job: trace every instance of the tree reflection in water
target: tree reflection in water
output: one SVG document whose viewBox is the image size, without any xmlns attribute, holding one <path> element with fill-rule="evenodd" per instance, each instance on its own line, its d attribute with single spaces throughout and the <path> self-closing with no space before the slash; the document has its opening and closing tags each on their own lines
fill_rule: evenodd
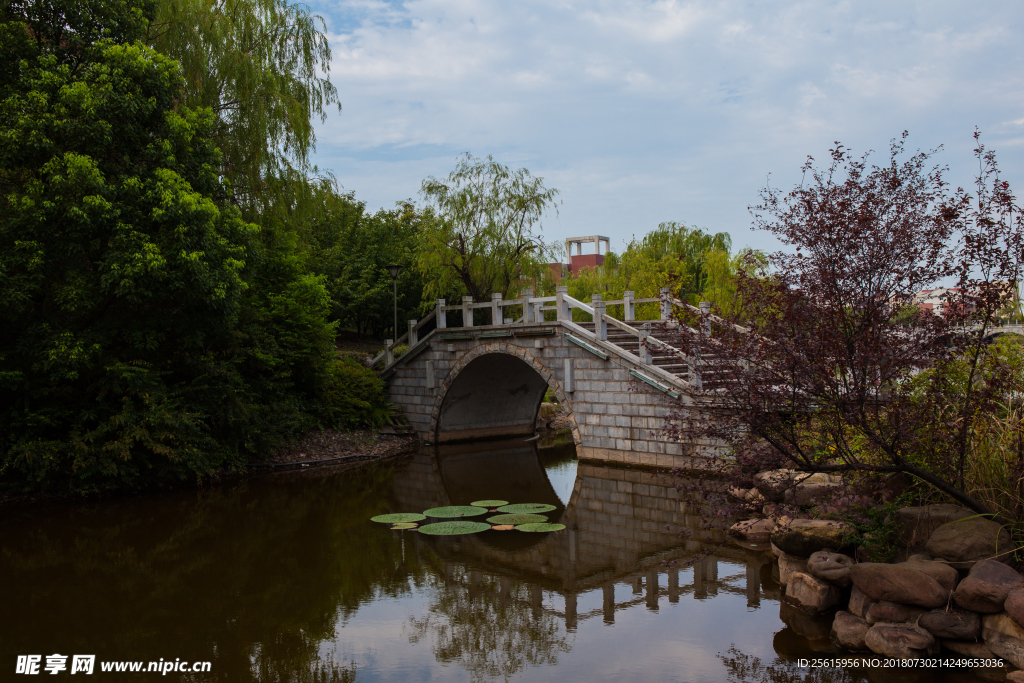
<svg viewBox="0 0 1024 683">
<path fill-rule="evenodd" d="M 760 658 L 744 654 L 733 645 L 727 652 L 718 655 L 726 669 L 729 683 L 852 683 L 863 680 L 861 677 L 842 669 L 827 668 L 801 668 L 795 663 L 778 657 L 770 664 L 763 663 Z"/>
<path fill-rule="evenodd" d="M 436 580 L 427 615 L 422 618 L 411 617 L 409 641 L 415 643 L 427 638 L 432 644 L 433 654 L 439 663 L 456 664 L 468 671 L 473 681 L 481 681 L 500 677 L 506 679 L 530 666 L 557 664 L 558 653 L 568 653 L 571 648 L 561 620 L 542 606 L 540 589 L 521 582 L 484 575 L 478 572 L 448 565 L 443 582 Z"/>
</svg>

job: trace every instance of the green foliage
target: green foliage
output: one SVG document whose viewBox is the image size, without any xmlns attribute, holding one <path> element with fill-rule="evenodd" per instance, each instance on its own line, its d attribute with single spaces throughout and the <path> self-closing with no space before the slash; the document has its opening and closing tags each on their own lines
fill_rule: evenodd
<svg viewBox="0 0 1024 683">
<path fill-rule="evenodd" d="M 882 506 L 855 506 L 849 514 L 843 515 L 843 520 L 850 524 L 854 531 L 844 537 L 844 544 L 862 547 L 870 562 L 894 562 L 896 550 L 901 547 L 900 536 L 902 528 L 897 521 L 897 510 L 906 506 L 910 498 L 910 494 L 904 494 L 892 502 Z"/>
<path fill-rule="evenodd" d="M 538 280 L 546 269 L 550 251 L 535 230 L 541 230 L 540 220 L 547 210 L 554 207 L 558 190 L 544 186 L 542 178 L 534 177 L 526 169 L 512 170 L 488 157 L 484 160 L 466 154 L 446 180 L 431 177 L 423 181 L 421 192 L 436 215 L 436 220 L 425 221 L 420 236 L 418 266 L 424 277 L 425 293 L 429 299 L 446 298 L 453 300 L 460 295 L 471 295 L 478 301 L 489 300 L 491 293 L 501 293 L 507 298 L 517 298 L 522 278 Z"/>
<path fill-rule="evenodd" d="M 39 5 L 8 5 L 0 25 L 3 52 L 0 87 L 0 370 L 0 473 L 7 481 L 64 482 L 78 489 L 105 488 L 153 479 L 196 478 L 236 466 L 314 425 L 358 426 L 380 424 L 388 413 L 379 381 L 367 369 L 334 357 L 331 300 L 323 276 L 308 271 L 297 233 L 278 221 L 265 221 L 262 229 L 242 218 L 219 175 L 222 158 L 214 142 L 220 124 L 214 111 L 181 106 L 182 79 L 177 63 L 138 42 L 91 41 L 95 36 L 136 37 L 144 25 L 142 4 L 52 3 L 43 7 L 62 24 L 58 33 L 29 32 L 41 11 Z"/>
<path fill-rule="evenodd" d="M 280 201 L 298 185 L 305 184 L 309 154 L 315 146 L 313 116 L 324 120 L 328 106 L 337 101 L 337 91 L 323 73 L 329 72 L 331 53 L 321 18 L 312 14 L 307 6 L 280 0 L 158 0 L 154 21 L 149 27 L 148 40 L 153 47 L 179 61 L 184 81 L 180 99 L 188 107 L 210 109 L 216 118 L 211 133 L 222 154 L 222 169 L 236 197 L 250 212 L 272 198 Z"/>
<path fill-rule="evenodd" d="M 362 204 L 349 195 L 325 194 L 325 211 L 311 223 L 306 238 L 309 248 L 309 269 L 324 276 L 332 301 L 331 318 L 342 327 L 381 338 L 389 334 L 394 324 L 394 283 L 384 266 L 394 264 L 404 266 L 397 283 L 399 329 L 395 339 L 406 332 L 406 320 L 419 318 L 423 296 L 423 279 L 415 264 L 417 244 L 423 223 L 430 220 L 430 212 L 422 212 L 406 202 L 395 209 L 367 215 Z"/>
<path fill-rule="evenodd" d="M 712 234 L 674 222 L 663 223 L 639 240 L 633 239 L 622 254 L 609 253 L 601 267 L 584 269 L 562 283 L 568 286 L 570 296 L 589 302 L 591 294 L 600 293 L 607 300 L 621 299 L 626 291 L 633 291 L 636 299 L 659 297 L 661 287 L 671 287 L 675 296 L 694 304 L 710 300 L 718 306 L 731 306 L 735 296 L 735 276 L 743 255 L 730 258 L 731 240 L 727 233 Z M 659 303 L 637 304 L 635 313 L 637 319 L 657 319 L 660 314 Z M 608 313 L 621 318 L 622 311 L 612 306 Z M 576 310 L 574 316 L 584 315 Z"/>
</svg>

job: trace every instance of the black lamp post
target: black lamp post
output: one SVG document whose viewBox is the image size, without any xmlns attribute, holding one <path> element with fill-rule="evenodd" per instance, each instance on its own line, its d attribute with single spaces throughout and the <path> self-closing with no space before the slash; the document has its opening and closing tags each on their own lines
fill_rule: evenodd
<svg viewBox="0 0 1024 683">
<path fill-rule="evenodd" d="M 389 273 L 393 279 L 394 299 L 394 341 L 397 345 L 398 336 L 397 331 L 397 279 L 400 273 L 403 270 L 403 266 L 399 265 L 389 265 L 384 267 Z"/>
</svg>

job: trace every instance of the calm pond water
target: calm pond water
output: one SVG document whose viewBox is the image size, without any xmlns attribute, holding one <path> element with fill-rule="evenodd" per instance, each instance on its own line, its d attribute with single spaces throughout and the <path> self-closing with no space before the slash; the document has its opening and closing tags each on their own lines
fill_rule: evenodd
<svg viewBox="0 0 1024 683">
<path fill-rule="evenodd" d="M 797 658 L 837 654 L 828 639 L 828 620 L 817 622 L 784 607 L 765 552 L 722 542 L 721 532 L 702 531 L 700 504 L 675 491 L 673 479 L 655 473 L 577 463 L 572 445 L 538 449 L 536 442 L 518 441 L 425 450 L 400 462 L 344 471 L 316 470 L 263 476 L 206 490 L 142 496 L 96 503 L 4 508 L 0 530 L 0 680 L 33 680 L 11 674 L 19 654 L 96 654 L 96 679 L 154 680 L 159 674 L 101 673 L 99 661 L 211 661 L 210 673 L 167 675 L 166 680 L 229 681 L 638 681 L 679 682 L 802 681 L 808 672 L 792 664 Z M 495 532 L 441 539 L 368 522 L 376 514 L 466 503 L 483 498 L 552 503 L 566 530 L 551 534 Z M 818 670 L 813 681 L 898 680 L 980 680 L 961 673 Z"/>
</svg>

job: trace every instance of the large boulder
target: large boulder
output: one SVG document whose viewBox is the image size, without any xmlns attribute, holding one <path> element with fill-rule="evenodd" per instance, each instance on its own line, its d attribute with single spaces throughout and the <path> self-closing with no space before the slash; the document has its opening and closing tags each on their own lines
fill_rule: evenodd
<svg viewBox="0 0 1024 683">
<path fill-rule="evenodd" d="M 793 574 L 807 571 L 807 560 L 784 553 L 779 556 L 778 560 L 779 576 L 778 583 L 783 586 L 787 586 Z"/>
<path fill-rule="evenodd" d="M 854 564 L 854 560 L 849 556 L 825 550 L 822 550 L 811 554 L 807 562 L 807 572 L 818 578 L 825 580 L 842 587 L 850 586 L 850 567 Z"/>
<path fill-rule="evenodd" d="M 834 585 L 806 573 L 798 572 L 792 575 L 787 583 L 786 592 L 787 598 L 805 610 L 812 613 L 819 613 L 824 612 L 836 606 L 840 599 L 840 589 Z"/>
<path fill-rule="evenodd" d="M 943 524 L 936 529 L 926 543 L 926 550 L 934 558 L 946 560 L 956 569 L 969 569 L 977 561 L 983 559 L 995 559 L 1009 561 L 1013 547 L 1009 532 L 996 522 L 985 518 L 975 517 Z"/>
<path fill-rule="evenodd" d="M 956 604 L 964 609 L 976 612 L 990 614 L 1002 612 L 1008 594 L 1011 590 L 1024 588 L 1024 577 L 1009 566 L 993 560 L 979 560 L 971 569 L 967 577 L 961 581 L 953 594 Z"/>
<path fill-rule="evenodd" d="M 784 500 L 787 504 L 799 507 L 807 507 L 830 502 L 841 493 L 844 487 L 842 483 L 823 481 L 815 482 L 797 483 L 785 491 Z"/>
<path fill-rule="evenodd" d="M 1013 664 L 1016 668 L 1024 668 L 1024 628 L 1004 613 L 987 615 L 982 617 L 982 637 L 986 645 L 992 652 Z"/>
<path fill-rule="evenodd" d="M 863 619 L 871 605 L 875 602 L 854 585 L 851 590 L 851 594 L 847 610 L 852 614 Z"/>
<path fill-rule="evenodd" d="M 881 563 L 861 563 L 851 567 L 850 576 L 854 585 L 872 600 L 881 600 L 931 609 L 946 606 L 950 592 L 929 575 L 913 568 Z"/>
<path fill-rule="evenodd" d="M 892 658 L 909 659 L 918 658 L 925 655 L 938 654 L 938 643 L 932 635 L 922 628 L 910 624 L 876 623 L 865 634 L 865 644 L 873 652 Z"/>
<path fill-rule="evenodd" d="M 955 589 L 959 581 L 959 573 L 947 563 L 936 561 L 916 559 L 912 557 L 906 561 L 897 564 L 897 566 L 909 567 L 927 574 L 937 581 L 940 585 L 949 590 Z"/>
<path fill-rule="evenodd" d="M 900 527 L 900 541 L 909 548 L 923 548 L 936 529 L 944 524 L 972 516 L 977 513 L 960 506 L 948 504 L 938 504 L 925 506 L 903 508 L 896 511 L 896 520 Z"/>
<path fill-rule="evenodd" d="M 976 640 L 981 635 L 981 619 L 979 615 L 972 612 L 945 610 L 936 610 L 922 615 L 917 623 L 938 638 L 957 640 Z"/>
<path fill-rule="evenodd" d="M 765 542 L 769 541 L 772 531 L 777 527 L 773 520 L 762 518 L 742 521 L 735 524 L 729 529 L 730 534 L 737 536 L 751 542 Z"/>
<path fill-rule="evenodd" d="M 762 496 L 769 501 L 778 503 L 783 502 L 787 490 L 796 485 L 805 485 L 823 483 L 834 483 L 840 481 L 839 477 L 822 473 L 809 474 L 792 469 L 778 469 L 759 473 L 754 478 L 754 486 Z"/>
<path fill-rule="evenodd" d="M 845 537 L 851 532 L 850 527 L 841 523 L 829 520 L 820 520 L 798 519 L 790 522 L 788 526 L 776 529 L 771 536 L 772 544 L 786 554 L 806 558 L 819 550 L 828 549 L 837 549 L 843 546 Z"/>
<path fill-rule="evenodd" d="M 850 650 L 863 650 L 867 649 L 864 639 L 870 626 L 864 619 L 845 611 L 838 611 L 833 621 L 831 635 L 836 644 L 843 648 Z"/>
<path fill-rule="evenodd" d="M 909 622 L 926 613 L 926 609 L 882 600 L 871 603 L 865 615 L 865 621 L 869 624 L 874 624 L 880 622 L 902 623 Z"/>
<path fill-rule="evenodd" d="M 1013 589 L 1008 594 L 1004 604 L 1004 610 L 1014 621 L 1020 625 L 1024 626 L 1024 590 L 1020 589 Z"/>
</svg>

